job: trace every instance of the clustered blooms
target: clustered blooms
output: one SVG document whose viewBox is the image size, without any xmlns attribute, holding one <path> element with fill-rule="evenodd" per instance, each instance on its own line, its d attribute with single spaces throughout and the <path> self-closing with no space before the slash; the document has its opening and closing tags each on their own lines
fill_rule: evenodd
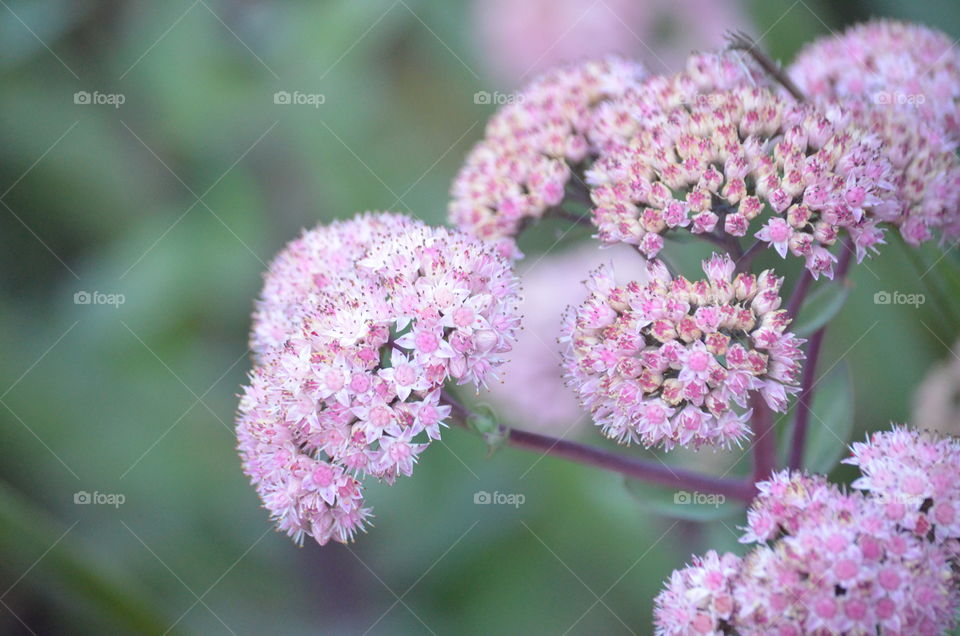
<svg viewBox="0 0 960 636">
<path fill-rule="evenodd" d="M 747 436 L 750 413 L 748 402 L 751 392 L 758 391 L 772 410 L 784 412 L 800 368 L 802 340 L 786 330 L 790 322 L 785 310 L 779 310 L 781 279 L 768 270 L 757 276 L 746 272 L 734 276 L 734 262 L 727 256 L 716 255 L 702 263 L 708 279 L 692 282 L 682 277 L 673 278 L 660 261 L 649 261 L 648 283 L 617 286 L 609 268 L 600 268 L 587 283 L 592 296 L 567 317 L 562 341 L 568 344 L 563 360 L 568 381 L 608 437 L 627 443 L 639 440 L 646 446 L 661 444 L 668 449 L 675 445 L 728 444 Z"/>
<path fill-rule="evenodd" d="M 879 105 L 911 107 L 951 137 L 960 138 L 960 52 L 955 49 L 953 40 L 942 32 L 920 25 L 881 19 L 851 26 L 841 34 L 819 39 L 803 48 L 789 70 L 791 76 L 806 93 L 812 96 L 829 96 L 846 99 L 862 96 Z"/>
<path fill-rule="evenodd" d="M 686 74 L 653 78 L 640 90 L 631 92 L 609 104 L 609 110 L 623 113 L 619 129 L 608 133 L 605 151 L 587 173 L 600 241 L 633 243 L 648 257 L 656 256 L 664 245 L 663 232 L 684 228 L 695 234 L 717 233 L 737 238 L 751 235 L 774 247 L 783 258 L 789 253 L 805 260 L 806 267 L 815 277 L 822 273 L 832 278 L 835 257 L 829 250 L 844 229 L 854 237 L 859 259 L 882 239 L 875 210 L 893 197 L 889 165 L 878 138 L 848 124 L 839 108 L 824 112 L 810 104 L 798 103 L 767 88 L 744 85 L 719 90 Z"/>
<path fill-rule="evenodd" d="M 645 72 L 639 64 L 612 57 L 603 60 L 562 67 L 540 76 L 525 90 L 515 95 L 488 121 L 484 139 L 472 149 L 451 188 L 450 220 L 456 226 L 483 239 L 499 239 L 502 250 L 518 256 L 512 239 L 527 221 L 538 218 L 565 199 L 566 185 L 577 167 L 595 152 L 587 135 L 596 106 L 636 85 Z"/>
<path fill-rule="evenodd" d="M 854 456 L 847 462 L 859 465 L 865 476 L 853 484 L 865 492 L 845 493 L 822 477 L 784 470 L 758 485 L 759 493 L 748 513 L 748 525 L 742 541 L 756 546 L 745 558 L 713 553 L 674 573 L 656 600 L 655 618 L 658 634 L 785 634 L 941 634 L 953 625 L 960 600 L 956 570 L 956 526 L 935 521 L 934 505 L 952 509 L 958 502 L 958 487 L 945 476 L 960 472 L 960 443 L 899 427 L 892 431 L 875 433 L 867 443 L 854 445 Z M 925 469 L 932 469 L 932 475 L 919 477 Z"/>
<path fill-rule="evenodd" d="M 722 627 L 731 623 L 734 610 L 733 583 L 741 568 L 741 558 L 729 552 L 722 555 L 712 550 L 702 557 L 694 556 L 690 565 L 673 572 L 663 591 L 658 595 L 655 621 L 659 633 L 680 635 L 695 634 L 705 635 L 722 633 Z"/>
<path fill-rule="evenodd" d="M 254 311 L 250 346 L 257 360 L 282 345 L 299 330 L 305 313 L 342 278 L 350 276 L 358 260 L 363 258 L 373 243 L 382 241 L 385 236 L 414 228 L 417 224 L 408 217 L 399 214 L 366 212 L 348 220 L 340 220 L 303 231 L 300 237 L 288 243 L 271 262 L 264 276 L 264 283 Z"/>
<path fill-rule="evenodd" d="M 960 139 L 960 54 L 945 34 L 925 27 L 886 20 L 876 20 L 847 29 L 843 34 L 821 39 L 807 46 L 790 67 L 789 72 L 800 88 L 811 97 L 826 103 L 841 102 L 856 124 L 880 135 L 895 170 L 896 199 L 878 212 L 881 218 L 898 226 L 904 239 L 915 245 L 932 238 L 936 229 L 947 239 L 960 238 L 960 163 L 956 155 Z"/>
<path fill-rule="evenodd" d="M 867 442 L 853 443 L 852 456 L 844 461 L 860 468 L 862 475 L 852 486 L 872 493 L 882 503 L 886 516 L 901 526 L 912 530 L 921 537 L 931 533 L 938 540 L 956 542 L 960 537 L 960 445 L 957 438 L 940 436 L 927 432 L 919 432 L 896 426 L 892 431 L 872 434 Z"/>
<path fill-rule="evenodd" d="M 517 282 L 507 262 L 490 247 L 460 233 L 393 216 L 367 215 L 329 229 L 306 234 L 281 257 L 268 278 L 272 300 L 281 304 L 295 297 L 301 322 L 279 347 L 263 349 L 240 404 L 237 428 L 242 464 L 280 528 L 299 542 L 308 534 L 322 544 L 330 540 L 348 541 L 370 513 L 363 507 L 359 478 L 367 474 L 391 483 L 399 475 L 410 475 L 417 457 L 429 441 L 437 438 L 451 407 L 440 404 L 440 390 L 447 379 L 481 385 L 492 377 L 514 341 L 519 324 Z M 335 259 L 324 268 L 323 250 L 310 252 L 309 244 L 323 234 L 341 234 L 339 243 L 352 249 L 353 268 L 342 267 Z M 290 326 L 282 323 L 272 328 L 278 333 Z"/>
</svg>

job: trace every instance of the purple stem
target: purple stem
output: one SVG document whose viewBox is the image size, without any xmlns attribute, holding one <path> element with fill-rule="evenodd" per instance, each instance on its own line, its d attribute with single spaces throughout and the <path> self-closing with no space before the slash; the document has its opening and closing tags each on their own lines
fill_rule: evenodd
<svg viewBox="0 0 960 636">
<path fill-rule="evenodd" d="M 804 368 L 801 383 L 801 390 L 798 400 L 796 417 L 788 463 L 790 469 L 799 469 L 802 465 L 810 413 L 809 402 L 813 395 L 815 378 L 819 355 L 825 335 L 825 326 L 813 334 L 810 338 L 807 349 L 807 358 Z"/>
<path fill-rule="evenodd" d="M 786 309 L 787 315 L 791 320 L 796 318 L 814 279 L 808 269 L 804 269 L 803 273 L 797 282 L 792 292 Z"/>
<path fill-rule="evenodd" d="M 509 445 L 618 473 L 638 480 L 705 493 L 718 494 L 748 502 L 755 496 L 755 489 L 752 483 L 744 480 L 716 477 L 693 471 L 632 457 L 576 442 L 516 429 L 501 428 L 501 432 L 506 434 Z M 444 402 L 452 406 L 454 418 L 464 425 L 470 413 L 465 407 L 448 394 L 444 393 Z"/>
<path fill-rule="evenodd" d="M 777 444 L 773 413 L 762 396 L 755 391 L 751 397 L 751 405 L 753 409 L 753 413 L 751 422 L 755 438 L 753 446 L 754 462 L 754 468 L 753 481 L 757 482 L 765 480 L 772 474 L 776 467 Z"/>
<path fill-rule="evenodd" d="M 756 255 L 766 247 L 765 243 L 758 240 L 751 245 L 736 261 L 736 272 L 739 273 L 746 271 L 749 266 Z"/>
<path fill-rule="evenodd" d="M 806 359 L 801 381 L 801 388 L 797 404 L 797 410 L 788 464 L 791 469 L 798 469 L 802 467 L 812 402 L 816 385 L 816 370 L 828 323 L 823 326 L 811 336 L 807 346 Z M 836 273 L 837 280 L 843 280 L 848 273 L 854 251 L 849 241 L 845 241 L 839 260 Z M 794 297 L 789 304 L 793 305 Z M 799 304 L 796 310 L 799 311 Z"/>
<path fill-rule="evenodd" d="M 755 494 L 753 484 L 746 481 L 722 478 L 680 468 L 667 466 L 582 444 L 516 429 L 510 429 L 508 443 L 513 446 L 545 453 L 553 456 L 623 474 L 629 477 L 662 485 L 694 490 L 699 492 L 719 494 L 749 502 Z"/>
</svg>

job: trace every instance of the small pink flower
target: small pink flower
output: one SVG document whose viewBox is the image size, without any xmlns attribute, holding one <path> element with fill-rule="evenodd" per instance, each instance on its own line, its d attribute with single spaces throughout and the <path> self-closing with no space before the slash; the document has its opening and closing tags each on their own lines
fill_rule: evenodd
<svg viewBox="0 0 960 636">
<path fill-rule="evenodd" d="M 790 240 L 793 234 L 793 230 L 785 219 L 779 217 L 775 217 L 770 219 L 766 225 L 761 230 L 755 234 L 756 238 L 764 241 L 774 246 L 777 252 L 782 258 L 786 258 Z"/>
</svg>

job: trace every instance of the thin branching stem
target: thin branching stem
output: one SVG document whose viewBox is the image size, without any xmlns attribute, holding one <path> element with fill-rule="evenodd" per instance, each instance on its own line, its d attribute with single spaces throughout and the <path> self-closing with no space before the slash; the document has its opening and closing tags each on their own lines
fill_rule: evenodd
<svg viewBox="0 0 960 636">
<path fill-rule="evenodd" d="M 718 494 L 745 502 L 751 501 L 756 492 L 751 481 L 712 476 L 702 473 L 630 456 L 567 440 L 513 428 L 509 429 L 501 425 L 498 435 L 504 436 L 508 445 L 621 474 L 628 477 L 651 483 L 712 494 Z M 465 427 L 471 415 L 469 410 L 448 393 L 444 392 L 442 401 L 452 407 L 452 417 L 459 424 Z"/>
</svg>

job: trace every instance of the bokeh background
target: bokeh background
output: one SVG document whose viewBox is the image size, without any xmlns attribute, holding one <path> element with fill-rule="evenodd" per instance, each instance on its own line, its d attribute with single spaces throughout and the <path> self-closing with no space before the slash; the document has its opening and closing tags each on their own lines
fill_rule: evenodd
<svg viewBox="0 0 960 636">
<path fill-rule="evenodd" d="M 273 530 L 239 467 L 232 428 L 236 397 L 250 364 L 246 345 L 249 315 L 265 262 L 303 227 L 366 209 L 396 209 L 441 224 L 451 179 L 497 103 L 550 62 L 613 50 L 640 57 L 655 72 L 677 67 L 687 49 L 719 47 L 725 28 L 743 28 L 776 58 L 787 61 L 803 42 L 876 14 L 921 21 L 960 38 L 960 6 L 951 1 L 703 0 L 493 0 L 467 1 L 387 0 L 270 3 L 253 0 L 142 1 L 2 0 L 0 11 L 0 634 L 172 633 L 195 634 L 650 633 L 650 602 L 667 573 L 707 546 L 735 549 L 740 510 L 705 511 L 703 524 L 655 494 L 610 474 L 507 448 L 488 458 L 484 443 L 464 430 L 453 430 L 425 453 L 413 478 L 367 489 L 376 514 L 374 529 L 351 546 L 297 547 Z M 833 466 L 843 438 L 910 418 L 920 384 L 925 425 L 955 429 L 959 375 L 951 348 L 960 329 L 958 250 L 935 246 L 909 251 L 893 239 L 879 255 L 855 270 L 847 304 L 832 321 L 823 368 L 830 368 L 831 401 L 818 407 L 837 437 L 819 435 L 817 461 Z M 584 272 L 542 275 L 590 235 L 545 224 L 523 246 L 543 278 L 571 288 Z M 748 469 L 737 457 L 702 454 L 669 459 L 736 473 Z M 523 506 L 474 505 L 477 491 L 523 494 Z M 924 294 L 921 306 L 874 304 L 877 291 Z M 505 407 L 502 397 L 479 395 L 506 423 L 524 426 L 516 407 Z M 547 421 L 535 425 L 600 443 L 588 426 Z M 701 247 L 682 244 L 674 257 L 691 272 Z M 506 393 L 525 393 L 529 383 L 507 378 Z M 278 90 L 306 103 L 274 103 Z M 84 491 L 104 503 L 82 504 Z"/>
</svg>

